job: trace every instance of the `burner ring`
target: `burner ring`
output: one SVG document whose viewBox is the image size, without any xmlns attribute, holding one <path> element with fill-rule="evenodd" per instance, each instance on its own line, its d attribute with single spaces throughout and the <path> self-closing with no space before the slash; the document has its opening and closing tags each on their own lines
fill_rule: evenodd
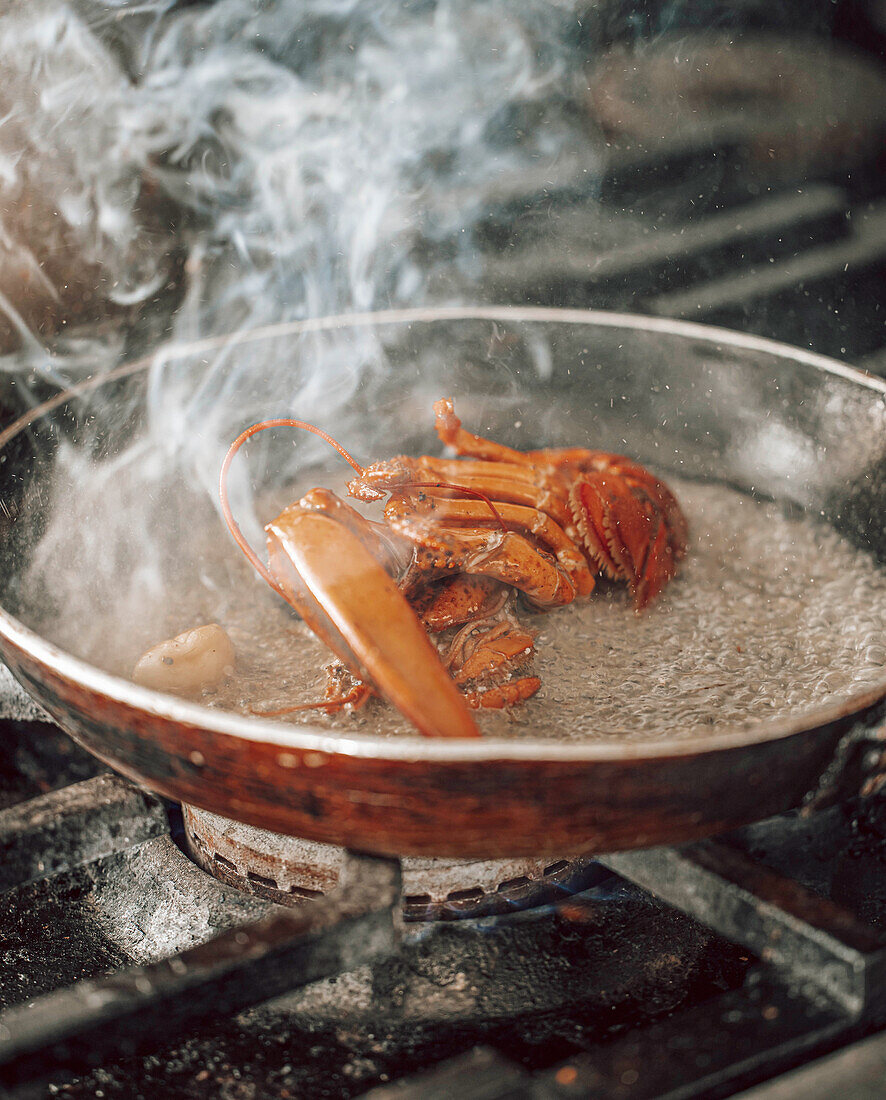
<svg viewBox="0 0 886 1100">
<path fill-rule="evenodd" d="M 403 912 L 406 920 L 462 919 L 496 915 L 552 903 L 591 886 L 609 874 L 590 857 L 575 860 L 525 859 L 468 860 L 403 857 Z M 213 813 L 183 803 L 185 846 L 194 863 L 224 883 L 280 904 L 295 906 L 331 891 L 337 884 L 345 852 L 343 848 L 275 833 L 221 817 Z"/>
</svg>

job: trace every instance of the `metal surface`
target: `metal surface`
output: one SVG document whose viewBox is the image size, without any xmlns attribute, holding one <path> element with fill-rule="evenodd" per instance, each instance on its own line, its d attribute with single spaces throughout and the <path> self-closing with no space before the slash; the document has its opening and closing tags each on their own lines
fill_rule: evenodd
<svg viewBox="0 0 886 1100">
<path fill-rule="evenodd" d="M 130 845 L 168 832 L 167 818 L 159 802 L 148 793 L 115 776 L 105 775 L 68 787 L 64 799 L 52 794 L 0 811 L 0 893 L 116 851 L 122 842 Z"/>
<path fill-rule="evenodd" d="M 161 1036 L 180 1033 L 182 1027 L 224 1013 L 232 1013 L 319 978 L 345 971 L 393 948 L 396 936 L 392 913 L 399 895 L 399 869 L 395 864 L 371 857 L 351 856 L 337 893 L 297 912 L 279 909 L 253 924 L 241 926 L 167 960 L 125 970 L 110 977 L 81 982 L 0 1014 L 0 1081 L 11 1082 L 32 1076 L 47 1064 L 94 1065 L 108 1050 L 136 1052 L 146 1037 L 154 1044 Z"/>
<path fill-rule="evenodd" d="M 860 723 L 852 728 L 839 740 L 832 762 L 822 775 L 815 789 L 810 792 L 805 802 L 805 810 L 810 813 L 822 810 L 851 798 L 857 794 L 869 797 L 879 792 L 886 781 L 886 723 L 873 726 Z"/>
<path fill-rule="evenodd" d="M 798 804 L 824 771 L 840 739 L 859 719 L 873 725 L 886 683 L 802 717 L 698 738 L 554 744 L 542 740 L 458 742 L 343 735 L 221 713 L 139 688 L 64 654 L 6 611 L 0 614 L 0 648 L 14 674 L 67 731 L 100 758 L 165 795 L 266 829 L 381 853 L 487 858 L 578 854 L 675 842 L 718 832 Z M 562 310 L 477 308 L 295 323 L 232 337 L 227 344 L 369 325 L 416 341 L 416 357 L 430 337 L 450 349 L 445 379 L 457 391 L 500 396 L 502 376 L 524 401 L 554 400 L 593 427 L 601 445 L 620 438 L 641 461 L 672 454 L 685 474 L 748 486 L 837 520 L 846 535 L 882 556 L 886 551 L 882 503 L 886 494 L 886 385 L 838 363 L 755 338 L 673 322 Z M 19 537 L 7 560 L 7 584 L 28 564 L 27 525 L 40 523 L 40 505 L 31 494 L 10 530 Z M 545 326 L 554 354 L 550 377 L 537 378 L 519 362 L 540 326 Z M 509 325 L 518 347 L 503 364 L 471 366 L 469 347 L 483 347 Z M 779 466 L 765 448 L 777 424 L 800 447 L 805 465 L 800 475 L 792 451 Z M 43 409 L 0 437 L 0 447 L 20 442 L 26 426 L 37 435 L 52 410 Z M 116 378 L 148 369 L 144 360 L 115 373 Z M 188 356 L 213 349 L 218 340 L 190 346 Z M 577 426 L 559 421 L 556 432 L 579 436 Z M 453 340 L 466 367 L 453 368 Z M 513 408 L 498 397 L 502 419 Z M 617 384 L 623 401 L 608 400 Z M 430 375 L 422 385 L 440 386 Z"/>
<path fill-rule="evenodd" d="M 604 864 L 679 908 L 705 921 L 720 934 L 745 946 L 774 966 L 788 968 L 795 982 L 820 991 L 850 1014 L 861 1016 L 886 1009 L 886 935 L 848 910 L 754 860 L 723 841 L 704 841 L 677 849 L 658 849 L 602 857 Z"/>
<path fill-rule="evenodd" d="M 403 884 L 403 909 L 406 920 L 459 919 L 503 913 L 549 903 L 588 888 L 600 879 L 600 869 L 593 860 L 555 861 L 544 859 L 488 860 L 482 861 L 405 857 L 401 861 Z M 183 809 L 186 849 L 197 864 L 221 881 L 280 904 L 295 905 L 335 889 L 347 856 L 344 849 L 258 829 L 185 805 Z"/>
<path fill-rule="evenodd" d="M 364 1094 L 363 1100 L 449 1100 L 456 1095 L 464 1100 L 526 1100 L 533 1095 L 530 1075 L 489 1048 L 478 1047 L 469 1053 L 450 1059 L 441 1066 L 403 1081 L 373 1089 Z"/>
<path fill-rule="evenodd" d="M 847 1049 L 815 1062 L 780 1079 L 757 1087 L 738 1095 L 734 1100 L 793 1100 L 800 1095 L 806 1100 L 829 1100 L 838 1095 L 848 1100 L 880 1100 L 886 1086 L 886 1034 L 879 1034 Z"/>
<path fill-rule="evenodd" d="M 770 974 L 755 971 L 744 988 L 728 992 L 664 1019 L 612 1038 L 534 1073 L 487 1045 L 448 1060 L 430 1069 L 362 1093 L 362 1100 L 423 1100 L 427 1097 L 458 1097 L 464 1100 L 696 1100 L 714 1100 L 736 1096 L 736 1091 L 845 1043 L 851 1044 L 843 1052 L 759 1089 L 760 1100 L 842 1096 L 860 1100 L 882 1095 L 882 1080 L 879 1091 L 869 1091 L 882 1058 L 882 1037 L 856 1045 L 859 1034 L 852 1021 L 827 1004 L 816 1004 L 794 994 Z M 805 1091 L 820 1066 L 831 1091 Z M 752 1090 L 746 1100 L 757 1100 L 757 1090 Z"/>
<path fill-rule="evenodd" d="M 47 876 L 6 892 L 0 922 L 0 1002 L 40 1008 L 42 1047 L 6 1070 L 17 1100 L 47 1095 L 45 1076 L 65 1095 L 213 1097 L 229 1092 L 278 1097 L 354 1096 L 396 1077 L 376 1095 L 403 1098 L 455 1093 L 466 1098 L 516 1094 L 537 1100 L 590 1095 L 601 1100 L 654 1100 L 722 1097 L 853 1041 L 886 1022 L 882 974 L 868 964 L 879 950 L 886 906 L 882 872 L 886 855 L 886 802 L 873 798 L 812 815 L 792 814 L 754 825 L 728 837 L 644 865 L 652 885 L 724 932 L 735 926 L 770 961 L 759 964 L 676 910 L 610 873 L 583 895 L 505 918 L 407 924 L 396 947 L 340 976 L 300 986 L 248 1011 L 199 1023 L 215 976 L 205 967 L 176 995 L 177 1026 L 169 1042 L 167 1014 L 143 1015 L 134 1038 L 129 999 L 114 996 L 99 1039 L 58 1046 L 59 1033 L 77 1035 L 84 1005 L 75 991 L 119 989 L 162 959 L 174 974 L 198 944 L 211 954 L 217 933 L 251 927 L 271 909 L 265 901 L 226 888 L 192 864 L 165 834 L 141 839 L 156 826 L 157 804 L 118 780 L 110 799 L 106 777 L 29 800 L 36 820 L 47 821 L 54 805 L 61 828 L 32 830 L 30 843 Z M 93 833 L 105 810 L 108 854 L 99 855 L 77 835 Z M 115 828 L 128 805 L 134 820 L 144 804 L 143 829 Z M 253 962 L 260 982 L 267 961 L 260 951 L 240 974 L 250 989 Z M 850 1080 L 859 1059 L 851 1045 L 840 1061 Z M 61 1068 L 93 1061 L 93 1069 L 75 1078 Z M 27 799 L 16 808 L 23 825 L 30 817 Z M 481 1042 L 479 1053 L 451 1059 Z M 865 1005 L 845 996 L 865 991 Z M 51 999 L 65 985 L 69 995 Z"/>
<path fill-rule="evenodd" d="M 657 1022 L 642 1031 L 633 1031 L 570 1059 L 546 1072 L 533 1086 L 532 1100 L 592 1096 L 598 1100 L 711 1100 L 734 1095 L 735 1091 L 858 1036 L 853 1021 L 831 1004 L 809 1000 L 764 970 L 751 973 L 744 987 L 688 1009 L 674 1018 Z"/>
<path fill-rule="evenodd" d="M 886 844 L 886 802 L 867 800 L 813 816 L 787 815 L 740 830 L 726 839 L 690 845 L 681 850 L 621 853 L 602 859 L 728 937 L 747 943 L 757 955 L 739 987 L 698 1000 L 667 1017 L 589 1045 L 580 1044 L 564 1058 L 535 1070 L 520 1050 L 515 1061 L 493 1043 L 365 1093 L 367 1100 L 405 1100 L 441 1093 L 480 1100 L 502 1096 L 541 1100 L 589 1096 L 597 1100 L 717 1100 L 764 1080 L 771 1082 L 740 1095 L 750 1100 L 800 1096 L 880 1097 L 883 1090 L 884 1033 L 864 1038 L 886 1024 L 884 963 L 886 896 L 870 886 L 882 882 Z M 794 1067 L 818 1059 L 801 1070 Z"/>
<path fill-rule="evenodd" d="M 663 1014 L 701 990 L 739 980 L 744 966 L 732 948 L 717 949 L 708 930 L 600 869 L 592 887 L 559 905 L 514 910 L 505 917 L 413 923 L 373 961 L 368 954 L 373 927 L 361 919 L 353 924 L 348 973 L 304 985 L 299 971 L 281 997 L 246 1012 L 224 1016 L 227 986 L 215 997 L 219 974 L 209 964 L 192 966 L 196 947 L 215 960 L 225 942 L 239 958 L 236 981 L 259 1000 L 267 991 L 265 953 L 248 949 L 257 922 L 275 911 L 268 903 L 227 888 L 192 864 L 166 834 L 151 836 L 159 807 L 144 793 L 107 777 L 19 804 L 19 820 L 45 819 L 51 806 L 64 824 L 60 831 L 31 831 L 29 844 L 46 875 L 7 891 L 0 913 L 0 1004 L 9 1009 L 0 1024 L 36 1020 L 31 1052 L 7 1069 L 6 1080 L 38 1082 L 47 1071 L 56 1087 L 63 1066 L 94 1064 L 92 1087 L 82 1078 L 74 1094 L 137 1095 L 130 1076 L 136 1066 L 162 1065 L 165 1082 L 193 1058 L 214 1073 L 195 1094 L 209 1096 L 244 1055 L 273 1094 L 328 1094 L 329 1078 L 345 1065 L 362 1074 L 373 1056 L 388 1063 L 428 1046 L 460 1049 L 466 1027 L 483 1034 L 504 1026 L 545 1036 L 568 1015 L 594 1031 Z M 152 1011 L 162 990 L 150 987 L 159 963 L 163 974 L 177 975 L 171 1044 L 179 1053 L 168 1059 L 169 1014 Z M 382 862 L 354 887 L 370 910 L 391 866 Z M 88 834 L 104 813 L 106 822 L 105 854 L 77 843 L 77 820 Z M 343 929 L 336 924 L 319 931 L 310 959 L 327 956 Z M 145 804 L 143 829 L 117 828 L 128 794 L 130 807 Z M 103 1004 L 106 1009 L 100 1037 L 89 1034 L 90 1022 Z M 276 1073 L 293 1050 L 300 1051 L 297 1070 Z M 211 998 L 213 1019 L 202 1020 Z"/>
</svg>

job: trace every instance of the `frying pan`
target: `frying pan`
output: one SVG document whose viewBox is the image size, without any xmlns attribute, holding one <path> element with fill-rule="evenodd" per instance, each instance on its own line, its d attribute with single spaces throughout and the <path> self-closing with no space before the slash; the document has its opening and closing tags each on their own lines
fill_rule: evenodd
<svg viewBox="0 0 886 1100">
<path fill-rule="evenodd" d="M 677 842 L 728 829 L 797 806 L 833 763 L 838 747 L 879 723 L 886 691 L 886 670 L 863 691 L 795 717 L 736 729 L 713 726 L 709 734 L 567 743 L 542 739 L 458 741 L 351 734 L 226 713 L 139 687 L 63 650 L 36 631 L 38 597 L 29 591 L 27 571 L 56 501 L 48 478 L 52 453 L 60 436 L 75 437 L 87 390 L 98 392 L 111 410 L 124 387 L 148 373 L 147 359 L 81 385 L 26 415 L 0 435 L 0 486 L 5 504 L 0 569 L 0 652 L 16 678 L 77 742 L 124 774 L 167 796 L 267 829 L 382 854 L 483 858 L 575 854 Z M 378 457 L 403 449 L 413 423 L 428 416 L 429 398 L 451 393 L 471 414 L 471 424 L 516 446 L 585 445 L 631 454 L 663 473 L 728 484 L 824 517 L 854 543 L 886 561 L 886 384 L 842 364 L 766 340 L 692 324 L 588 311 L 489 307 L 356 315 L 280 325 L 166 352 L 167 358 L 205 356 L 219 348 L 256 351 L 264 342 L 286 342 L 296 355 L 305 341 L 326 334 L 362 347 L 368 334 L 387 354 L 387 365 L 375 388 L 353 399 L 373 411 L 364 444 Z"/>
</svg>

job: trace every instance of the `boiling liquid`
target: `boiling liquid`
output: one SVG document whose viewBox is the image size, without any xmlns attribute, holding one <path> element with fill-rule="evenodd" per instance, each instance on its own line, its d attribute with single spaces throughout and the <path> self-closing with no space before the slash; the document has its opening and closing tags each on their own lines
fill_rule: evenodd
<svg viewBox="0 0 886 1100">
<path fill-rule="evenodd" d="M 883 678 L 886 659 L 886 572 L 831 528 L 808 517 L 788 518 L 778 505 L 762 504 L 723 486 L 671 482 L 690 523 L 690 548 L 679 574 L 653 606 L 636 615 L 625 586 L 600 581 L 589 599 L 545 614 L 519 609 L 520 620 L 536 633 L 535 669 L 543 687 L 533 699 L 507 711 L 476 711 L 478 726 L 486 736 L 572 741 L 683 736 L 792 716 L 861 690 Z M 247 714 L 323 699 L 329 652 L 279 600 L 259 598 L 253 585 L 241 585 L 219 619 L 230 634 L 238 657 L 235 676 L 202 699 L 210 706 Z M 397 737 L 416 733 L 394 707 L 375 699 L 360 711 L 327 716 L 321 711 L 298 711 L 279 720 L 342 732 Z"/>
</svg>

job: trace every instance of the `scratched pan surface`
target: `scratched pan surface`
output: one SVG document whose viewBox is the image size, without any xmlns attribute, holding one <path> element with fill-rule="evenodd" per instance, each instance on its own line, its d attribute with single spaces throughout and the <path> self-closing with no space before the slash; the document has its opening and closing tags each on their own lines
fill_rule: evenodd
<svg viewBox="0 0 886 1100">
<path fill-rule="evenodd" d="M 797 717 L 734 730 L 715 726 L 703 735 L 568 743 L 536 738 L 463 742 L 348 734 L 223 712 L 137 687 L 48 642 L 34 625 L 47 621 L 43 595 L 28 583 L 29 571 L 59 500 L 51 469 L 60 438 L 73 448 L 87 438 L 99 464 L 141 431 L 135 417 L 100 445 L 80 424 L 99 394 L 104 411 L 131 400 L 150 364 L 137 362 L 22 420 L 0 436 L 0 489 L 4 503 L 0 552 L 0 652 L 18 680 L 78 742 L 122 772 L 165 795 L 269 829 L 374 852 L 479 857 L 577 853 L 654 845 L 710 834 L 796 806 L 830 764 L 840 737 L 857 722 L 874 724 L 886 695 L 886 674 L 863 691 Z M 413 426 L 426 422 L 430 399 L 452 393 L 469 423 L 516 446 L 582 444 L 631 454 L 665 474 L 723 483 L 821 515 L 852 542 L 886 561 L 886 384 L 835 362 L 756 338 L 689 324 L 584 311 L 482 308 L 382 314 L 290 324 L 237 336 L 224 353 L 311 355 L 323 339 L 386 362 L 325 427 L 351 441 L 357 422 L 362 426 L 361 453 L 378 456 L 423 445 Z M 158 521 L 185 533 L 197 489 L 180 477 L 150 504 Z M 290 413 L 278 406 L 258 411 L 228 392 L 232 427 L 255 417 Z M 205 361 L 218 347 L 204 344 L 166 353 L 166 362 Z M 72 551 L 71 564 L 89 591 L 91 540 L 84 536 L 82 556 Z M 274 471 L 274 450 L 265 455 L 264 469 Z"/>
</svg>

